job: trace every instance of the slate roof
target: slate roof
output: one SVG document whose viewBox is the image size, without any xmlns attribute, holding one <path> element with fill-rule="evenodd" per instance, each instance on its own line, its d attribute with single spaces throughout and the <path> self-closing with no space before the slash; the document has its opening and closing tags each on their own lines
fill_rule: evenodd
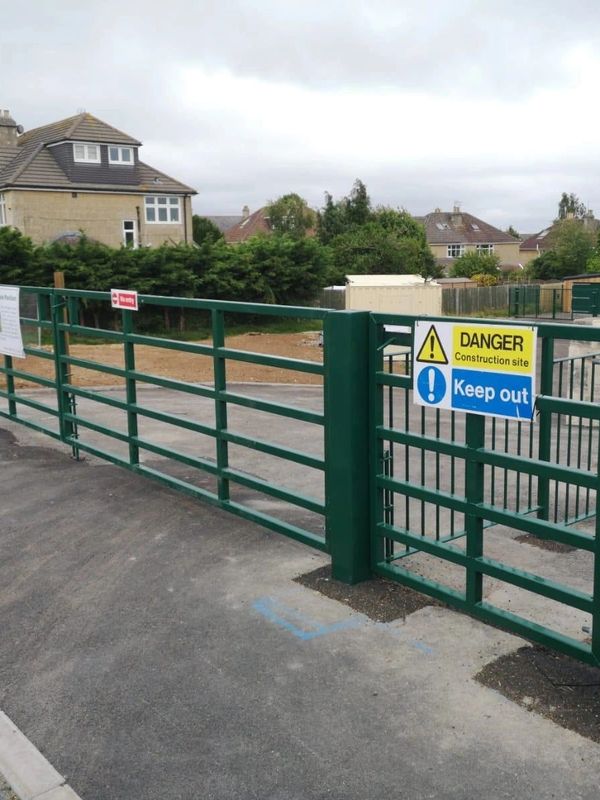
<svg viewBox="0 0 600 800">
<path fill-rule="evenodd" d="M 225 231 L 225 240 L 229 243 L 239 243 L 245 241 L 251 237 L 261 233 L 271 233 L 271 227 L 268 216 L 266 214 L 266 206 L 254 212 L 247 217 L 232 227 Z"/>
<path fill-rule="evenodd" d="M 482 244 L 489 243 L 494 244 L 519 242 L 516 238 L 472 215 L 461 211 L 449 212 L 436 211 L 428 214 L 423 218 L 415 218 L 425 226 L 427 242 L 431 245 L 459 243 L 470 244 Z"/>
<path fill-rule="evenodd" d="M 530 251 L 543 252 L 552 249 L 557 232 L 558 232 L 561 221 L 556 221 L 541 231 L 526 238 L 522 242 L 519 249 L 523 251 Z M 600 221 L 590 215 L 581 220 L 575 220 L 584 226 L 584 228 L 594 233 L 600 231 Z"/>
<path fill-rule="evenodd" d="M 84 141 L 102 144 L 118 144 L 137 147 L 142 143 L 87 113 L 82 114 L 31 130 L 19 136 L 15 147 L 0 147 L 0 188 L 35 188 L 131 192 L 131 191 L 196 194 L 195 190 L 143 162 L 138 162 L 131 173 L 131 180 L 111 183 L 105 172 L 102 181 L 81 180 L 81 170 L 77 179 L 69 177 L 48 145 L 66 141 Z M 90 172 L 90 178 L 99 173 Z"/>
<path fill-rule="evenodd" d="M 214 215 L 210 216 L 205 216 L 205 218 L 212 222 L 222 233 L 224 233 L 235 225 L 239 223 L 244 219 L 243 215 Z"/>
</svg>

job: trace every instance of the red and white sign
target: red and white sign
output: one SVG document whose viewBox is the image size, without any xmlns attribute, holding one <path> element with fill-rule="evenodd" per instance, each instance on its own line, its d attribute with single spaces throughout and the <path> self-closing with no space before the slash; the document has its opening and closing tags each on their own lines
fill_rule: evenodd
<svg viewBox="0 0 600 800">
<path fill-rule="evenodd" d="M 131 290 L 127 290 L 111 289 L 111 302 L 112 308 L 138 311 L 138 295 L 137 291 Z"/>
</svg>

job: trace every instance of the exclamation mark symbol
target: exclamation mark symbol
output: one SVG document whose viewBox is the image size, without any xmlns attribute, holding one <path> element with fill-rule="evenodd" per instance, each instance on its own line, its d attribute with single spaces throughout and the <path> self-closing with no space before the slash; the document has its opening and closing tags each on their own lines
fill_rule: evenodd
<svg viewBox="0 0 600 800">
<path fill-rule="evenodd" d="M 430 360 L 434 362 L 435 356 L 435 351 L 434 353 L 435 345 L 435 336 L 431 333 L 430 340 Z"/>
<path fill-rule="evenodd" d="M 429 368 L 428 373 L 428 382 L 429 394 L 428 396 L 429 402 L 434 402 L 435 398 L 435 368 Z"/>
</svg>

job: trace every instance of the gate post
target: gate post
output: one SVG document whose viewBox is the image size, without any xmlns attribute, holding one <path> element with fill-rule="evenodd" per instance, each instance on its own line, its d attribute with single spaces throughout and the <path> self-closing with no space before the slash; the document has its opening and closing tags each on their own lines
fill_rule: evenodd
<svg viewBox="0 0 600 800">
<path fill-rule="evenodd" d="M 325 383 L 324 387 L 326 536 L 332 560 L 332 577 L 345 583 L 354 584 L 370 577 L 369 476 L 369 371 L 369 311 L 332 311 L 326 317 L 324 323 L 324 349 Z"/>
</svg>

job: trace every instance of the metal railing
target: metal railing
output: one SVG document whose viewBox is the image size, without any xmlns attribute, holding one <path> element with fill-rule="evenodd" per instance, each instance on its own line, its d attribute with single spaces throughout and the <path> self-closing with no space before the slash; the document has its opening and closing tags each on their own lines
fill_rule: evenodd
<svg viewBox="0 0 600 800">
<path fill-rule="evenodd" d="M 374 313 L 371 317 L 371 486 L 372 562 L 376 572 L 450 604 L 477 617 L 591 663 L 600 664 L 600 549 L 596 508 L 599 481 L 600 411 L 596 398 L 598 328 L 541 323 L 538 327 L 540 357 L 535 422 L 503 420 L 413 405 L 410 355 L 392 363 L 386 354 L 393 345 L 411 347 L 415 317 Z M 543 560 L 524 562 L 522 536 L 551 548 L 573 548 L 589 558 L 572 586 L 543 571 Z M 565 612 L 565 629 L 560 628 L 561 616 L 536 618 L 540 598 L 556 602 L 562 608 L 584 613 L 572 618 Z M 523 599 L 522 607 L 502 606 L 504 583 L 537 598 L 534 603 Z M 583 355 L 554 355 L 557 350 L 571 339 L 589 343 L 589 352 Z M 592 630 L 590 643 L 577 636 L 585 626 Z M 389 333 L 389 326 L 405 327 L 408 333 Z"/>
<path fill-rule="evenodd" d="M 599 394 L 600 330 L 592 327 L 539 323 L 538 392 L 535 422 L 503 420 L 412 405 L 411 349 L 416 318 L 412 316 L 163 297 L 139 296 L 141 307 L 192 309 L 210 315 L 210 340 L 184 341 L 137 331 L 135 311 L 121 311 L 116 330 L 83 324 L 82 303 L 110 304 L 110 293 L 24 287 L 21 293 L 35 300 L 36 313 L 21 316 L 22 327 L 37 334 L 25 345 L 26 363 L 3 358 L 0 416 L 49 435 L 71 447 L 75 459 L 83 452 L 150 478 L 330 554 L 334 577 L 353 584 L 374 572 L 441 599 L 473 615 L 588 662 L 600 665 L 600 539 L 596 507 L 599 482 L 600 418 Z M 232 347 L 227 335 L 231 317 L 294 318 L 323 324 L 323 360 L 304 360 Z M 518 536 L 580 551 L 581 573 L 571 586 L 530 558 L 524 564 Z M 296 383 L 283 392 L 231 382 L 233 364 L 256 365 L 321 382 L 313 393 L 300 392 Z M 143 355 L 149 347 L 167 355 L 188 354 L 190 370 L 182 376 L 143 368 Z M 502 583 L 536 598 L 531 608 L 501 607 Z M 558 621 L 532 618 L 539 598 L 560 604 Z M 97 352 L 75 347 L 80 338 L 111 344 Z M 572 629 L 583 620 L 592 630 L 590 642 L 579 640 Z M 203 358 L 210 366 L 210 380 L 195 378 L 194 366 Z M 257 434 L 253 414 L 269 420 Z M 558 629 L 563 614 L 568 623 L 566 633 Z M 301 428 L 294 442 L 288 428 Z M 97 386 L 109 378 L 118 387 Z M 34 364 L 46 364 L 45 374 Z"/>
</svg>

